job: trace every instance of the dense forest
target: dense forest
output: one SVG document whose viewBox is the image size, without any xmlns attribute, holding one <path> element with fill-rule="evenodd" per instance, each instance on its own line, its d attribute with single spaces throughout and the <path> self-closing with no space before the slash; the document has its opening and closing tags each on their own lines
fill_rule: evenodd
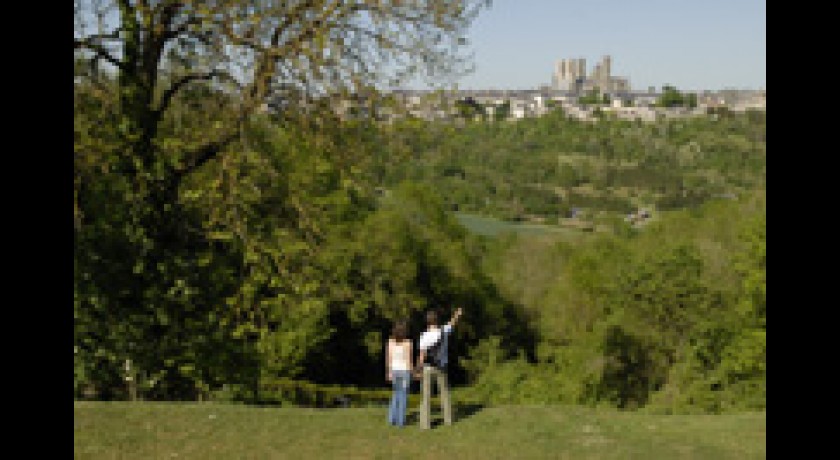
<svg viewBox="0 0 840 460">
<path fill-rule="evenodd" d="M 669 120 L 653 123 L 606 118 L 594 124 L 568 118 L 560 107 L 545 116 L 520 122 L 468 122 L 444 124 L 414 120 L 402 121 L 390 142 L 392 148 L 379 150 L 377 181 L 390 186 L 404 180 L 427 183 L 440 192 L 450 210 L 486 215 L 508 220 L 532 220 L 555 223 L 569 217 L 574 209 L 588 209 L 591 215 L 625 215 L 641 208 L 676 209 L 693 206 L 712 198 L 735 196 L 764 186 L 766 145 L 764 112 L 755 111 L 739 116 L 727 114 L 688 119 Z M 394 162 L 395 153 L 411 160 Z"/>
<path fill-rule="evenodd" d="M 463 396 L 487 403 L 570 403 L 683 412 L 716 412 L 766 407 L 765 192 L 766 126 L 764 113 L 727 114 L 646 124 L 608 119 L 589 124 L 567 119 L 560 108 L 545 117 L 508 122 L 402 119 L 386 124 L 372 116 L 338 117 L 328 96 L 305 86 L 284 92 L 283 104 L 262 112 L 257 102 L 269 96 L 277 58 L 362 26 L 348 21 L 356 9 L 335 6 L 327 23 L 304 11 L 285 12 L 286 24 L 300 22 L 297 39 L 270 32 L 267 49 L 254 47 L 256 75 L 248 87 L 235 92 L 217 83 L 218 72 L 203 72 L 195 49 L 221 53 L 204 39 L 220 36 L 248 42 L 224 21 L 247 27 L 264 16 L 220 2 L 228 17 L 166 1 L 152 8 L 119 1 L 125 53 L 113 57 L 94 34 L 74 40 L 77 51 L 74 81 L 74 394 L 76 398 L 174 400 L 221 399 L 260 403 L 273 382 L 290 380 L 383 389 L 384 343 L 394 320 L 409 319 L 412 336 L 420 335 L 424 311 L 439 308 L 446 318 L 457 306 L 465 309 L 450 348 L 452 380 Z M 414 34 L 451 34 L 455 40 L 474 13 L 466 2 L 434 3 L 437 16 L 409 16 L 402 6 L 389 9 L 376 2 L 359 2 L 393 23 L 409 22 Z M 460 212 L 517 222 L 535 220 L 565 231 L 482 235 L 461 225 Z M 184 32 L 191 47 L 170 49 L 182 59 L 164 58 L 163 44 Z M 642 227 L 624 221 L 624 215 L 640 208 L 650 209 L 654 217 Z M 321 81 L 317 69 L 295 61 L 300 82 Z M 563 227 L 573 210 L 593 227 Z M 341 97 L 372 89 L 357 80 Z M 432 47 L 415 51 L 430 58 L 450 50 Z M 107 60 L 117 72 L 96 66 Z"/>
</svg>

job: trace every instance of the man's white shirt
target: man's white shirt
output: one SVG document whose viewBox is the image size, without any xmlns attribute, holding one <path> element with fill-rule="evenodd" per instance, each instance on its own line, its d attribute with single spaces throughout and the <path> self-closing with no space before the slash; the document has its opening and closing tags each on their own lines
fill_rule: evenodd
<svg viewBox="0 0 840 460">
<path fill-rule="evenodd" d="M 442 331 L 447 334 L 451 333 L 452 328 L 449 324 L 445 324 L 442 328 L 437 328 L 426 331 L 422 333 L 419 342 L 419 349 L 424 351 L 436 343 L 440 340 Z"/>
</svg>

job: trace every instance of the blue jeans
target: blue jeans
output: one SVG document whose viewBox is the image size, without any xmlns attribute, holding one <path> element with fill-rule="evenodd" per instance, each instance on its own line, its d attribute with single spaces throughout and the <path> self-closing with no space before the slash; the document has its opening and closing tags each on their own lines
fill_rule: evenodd
<svg viewBox="0 0 840 460">
<path fill-rule="evenodd" d="M 399 426 L 405 426 L 407 398 L 410 382 L 410 374 L 408 370 L 392 371 L 392 379 L 393 393 L 390 404 L 388 418 L 389 424 Z"/>
</svg>

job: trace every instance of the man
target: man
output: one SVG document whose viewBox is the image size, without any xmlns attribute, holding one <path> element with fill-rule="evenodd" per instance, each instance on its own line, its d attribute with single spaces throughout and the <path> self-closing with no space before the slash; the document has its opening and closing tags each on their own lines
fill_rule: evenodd
<svg viewBox="0 0 840 460">
<path fill-rule="evenodd" d="M 418 362 L 422 369 L 422 404 L 420 414 L 420 429 L 430 429 L 430 403 L 432 378 L 436 379 L 441 402 L 445 425 L 452 425 L 451 404 L 446 372 L 448 360 L 448 339 L 454 327 L 462 313 L 462 309 L 458 308 L 449 322 L 442 327 L 438 326 L 437 315 L 435 311 L 428 311 L 426 316 L 427 330 L 421 335 L 419 343 L 420 354 Z"/>
</svg>

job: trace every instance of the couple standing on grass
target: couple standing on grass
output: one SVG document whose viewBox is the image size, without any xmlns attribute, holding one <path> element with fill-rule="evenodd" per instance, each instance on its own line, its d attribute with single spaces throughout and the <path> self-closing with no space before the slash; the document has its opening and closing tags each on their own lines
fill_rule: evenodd
<svg viewBox="0 0 840 460">
<path fill-rule="evenodd" d="M 437 313 L 433 310 L 426 313 L 427 330 L 419 338 L 419 355 L 417 367 L 413 366 L 413 351 L 412 342 L 408 337 L 408 329 L 405 321 L 395 323 L 392 335 L 386 347 L 386 379 L 392 383 L 393 391 L 388 417 L 389 424 L 402 427 L 405 423 L 407 400 L 411 377 L 418 378 L 422 375 L 422 401 L 419 421 L 421 429 L 430 429 L 430 404 L 432 379 L 436 378 L 445 424 L 452 425 L 451 403 L 446 371 L 448 360 L 448 342 L 449 336 L 462 313 L 462 309 L 458 308 L 448 323 L 440 327 L 438 323 Z"/>
</svg>

